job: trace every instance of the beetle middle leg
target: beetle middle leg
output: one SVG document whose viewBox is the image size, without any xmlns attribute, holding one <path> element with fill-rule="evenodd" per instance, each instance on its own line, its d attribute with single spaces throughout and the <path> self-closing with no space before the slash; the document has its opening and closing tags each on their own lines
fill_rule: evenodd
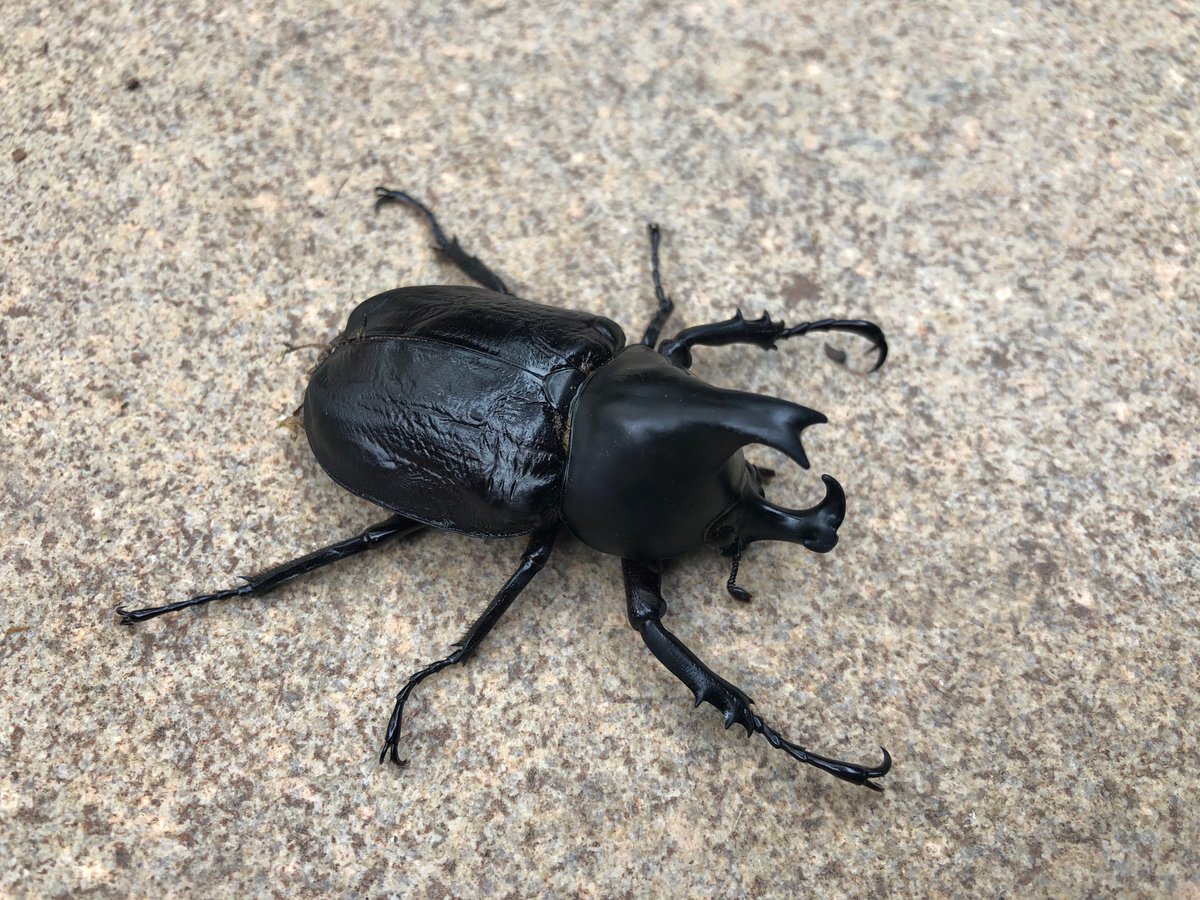
<svg viewBox="0 0 1200 900">
<path fill-rule="evenodd" d="M 116 610 L 123 624 L 130 625 L 172 612 L 218 600 L 240 597 L 262 595 L 297 577 L 322 567 L 381 545 L 386 541 L 410 535 L 426 526 L 404 516 L 396 515 L 367 529 L 354 537 L 338 542 L 244 579 L 245 583 L 236 588 L 193 596 L 189 599 L 161 606 L 130 610 L 120 607 Z"/>
<path fill-rule="evenodd" d="M 549 557 L 559 527 L 556 523 L 534 533 L 522 557 L 521 564 L 456 646 L 456 650 L 448 656 L 433 663 L 412 675 L 397 696 L 380 755 L 380 763 L 390 756 L 392 763 L 402 766 L 407 763 L 398 756 L 397 748 L 404 706 L 414 688 L 428 676 L 457 663 L 466 663 L 512 603 L 544 566 Z"/>
<path fill-rule="evenodd" d="M 425 205 L 405 192 L 382 187 L 376 187 L 376 212 L 383 205 L 389 202 L 399 202 L 414 208 L 423 214 L 430 226 L 439 252 L 447 258 L 467 276 L 485 288 L 503 294 L 510 293 L 502 280 L 493 271 L 477 258 L 466 253 L 459 244 L 456 237 L 447 239 L 433 212 Z"/>
<path fill-rule="evenodd" d="M 726 730 L 735 724 L 743 726 L 748 734 L 758 732 L 774 747 L 782 750 L 798 761 L 811 765 L 840 779 L 878 791 L 883 789 L 871 780 L 884 776 L 891 768 L 891 758 L 885 748 L 880 766 L 867 767 L 820 756 L 784 739 L 751 710 L 752 700 L 740 689 L 716 675 L 688 648 L 660 623 L 668 607 L 661 593 L 661 573 L 658 565 L 624 559 L 622 563 L 627 599 L 627 612 L 631 626 L 639 631 L 647 646 L 660 662 L 693 692 L 696 707 L 706 701 L 722 713 Z"/>
<path fill-rule="evenodd" d="M 717 346 L 739 343 L 751 343 L 765 350 L 775 349 L 775 341 L 814 332 L 831 331 L 848 332 L 868 339 L 872 345 L 867 352 L 877 351 L 879 355 L 872 372 L 882 366 L 887 357 L 888 347 L 885 336 L 877 324 L 863 320 L 826 319 L 789 326 L 781 322 L 772 321 L 767 313 L 756 319 L 746 319 L 739 310 L 735 316 L 725 321 L 700 325 L 685 329 L 660 345 L 659 352 L 674 364 L 689 369 L 692 363 L 691 348 L 698 345 Z"/>
<path fill-rule="evenodd" d="M 662 286 L 660 271 L 659 248 L 661 240 L 660 230 L 657 224 L 650 223 L 648 229 L 651 245 L 652 277 L 659 308 L 647 328 L 641 341 L 644 346 L 654 347 L 658 340 L 659 335 L 674 309 L 673 299 L 666 295 Z"/>
</svg>

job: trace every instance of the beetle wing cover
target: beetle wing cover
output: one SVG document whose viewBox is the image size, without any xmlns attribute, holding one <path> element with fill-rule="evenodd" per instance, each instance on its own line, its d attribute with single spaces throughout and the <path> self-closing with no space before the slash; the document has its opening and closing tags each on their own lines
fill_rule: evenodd
<svg viewBox="0 0 1200 900">
<path fill-rule="evenodd" d="M 565 366 L 588 369 L 605 363 L 624 346 L 624 334 L 617 324 L 601 316 L 548 306 L 474 287 L 462 286 L 407 287 L 377 295 L 364 302 L 351 314 L 341 340 L 369 337 L 424 338 L 490 356 L 543 376 Z"/>
<path fill-rule="evenodd" d="M 313 375 L 304 402 L 305 427 L 315 456 L 331 477 L 345 488 L 378 504 L 434 526 L 480 536 L 503 536 L 530 532 L 555 514 L 566 460 L 560 431 L 566 408 L 548 399 L 546 375 L 570 369 L 585 371 L 606 362 L 624 340 L 618 326 L 599 317 L 544 307 L 477 288 L 405 288 L 369 299 L 352 314 L 346 330 Z"/>
</svg>

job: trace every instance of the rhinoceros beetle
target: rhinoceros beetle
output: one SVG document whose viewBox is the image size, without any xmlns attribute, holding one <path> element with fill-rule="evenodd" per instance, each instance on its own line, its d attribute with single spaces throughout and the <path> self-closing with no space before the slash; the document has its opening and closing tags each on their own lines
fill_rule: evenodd
<svg viewBox="0 0 1200 900">
<path fill-rule="evenodd" d="M 875 789 L 892 762 L 886 750 L 879 766 L 856 765 L 817 755 L 783 738 L 754 712 L 747 694 L 712 671 L 661 622 L 667 607 L 661 591 L 661 561 L 707 546 L 732 559 L 727 589 L 739 601 L 751 597 L 736 581 L 739 558 L 749 543 L 765 540 L 791 540 L 821 554 L 834 548 L 846 503 L 839 482 L 824 474 L 825 498 L 811 509 L 789 509 L 767 502 L 763 485 L 773 473 L 744 460 L 743 446 L 766 444 L 808 468 L 799 433 L 808 426 L 827 421 L 822 414 L 789 401 L 711 386 L 690 372 L 693 347 L 746 343 L 771 350 L 779 340 L 815 332 L 844 331 L 869 339 L 882 366 L 888 346 L 879 326 L 862 320 L 826 319 L 794 325 L 737 314 L 728 320 L 686 328 L 666 341 L 658 338 L 674 307 L 659 277 L 659 227 L 649 225 L 652 279 L 658 306 L 639 343 L 627 346 L 621 327 L 603 316 L 551 307 L 516 298 L 492 270 L 445 235 L 431 209 L 404 192 L 378 187 L 376 209 L 389 202 L 403 203 L 424 215 L 441 255 L 480 286 L 408 286 L 374 296 L 358 306 L 313 370 L 301 409 L 303 425 L 316 458 L 335 483 L 395 513 L 360 534 L 245 579 L 245 584 L 171 604 L 117 612 L 127 625 L 215 600 L 263 594 L 300 575 L 430 526 L 484 538 L 531 535 L 519 566 L 450 655 L 413 674 L 397 695 L 380 758 L 404 765 L 397 751 L 403 709 L 414 687 L 433 673 L 469 658 L 546 561 L 563 527 L 586 545 L 622 559 L 628 620 L 660 662 L 692 691 L 696 706 L 706 701 L 722 713 L 726 729 L 735 724 L 762 735 L 773 747 L 846 781 Z"/>
</svg>

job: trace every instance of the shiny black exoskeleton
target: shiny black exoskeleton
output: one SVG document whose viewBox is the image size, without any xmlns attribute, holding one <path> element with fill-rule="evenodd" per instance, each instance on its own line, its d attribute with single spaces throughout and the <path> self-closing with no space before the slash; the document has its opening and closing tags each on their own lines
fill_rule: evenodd
<svg viewBox="0 0 1200 900">
<path fill-rule="evenodd" d="M 726 729 L 737 723 L 795 758 L 852 783 L 874 788 L 892 764 L 886 750 L 879 766 L 866 767 L 818 756 L 782 738 L 753 711 L 747 695 L 712 671 L 660 622 L 667 608 L 660 589 L 660 562 L 707 545 L 733 560 L 726 589 L 740 601 L 751 596 L 735 582 L 740 554 L 754 540 L 788 540 L 820 553 L 833 549 L 845 510 L 845 497 L 836 480 L 825 474 L 826 497 L 809 510 L 786 509 L 766 502 L 763 485 L 772 473 L 746 462 L 741 449 L 750 443 L 771 446 L 808 468 L 799 433 L 825 416 L 788 401 L 711 386 L 690 373 L 691 348 L 742 342 L 770 350 L 779 339 L 820 331 L 847 331 L 870 339 L 882 366 L 888 347 L 879 327 L 866 321 L 829 319 L 787 327 L 763 315 L 691 327 L 660 343 L 659 334 L 674 306 L 660 285 L 658 227 L 650 225 L 652 272 L 658 308 L 640 343 L 626 347 L 623 331 L 607 318 L 518 300 L 489 268 L 445 236 L 431 210 L 404 193 L 379 187 L 377 205 L 396 200 L 418 210 L 426 217 L 441 253 L 482 287 L 407 287 L 377 295 L 357 307 L 312 374 L 302 407 L 304 427 L 317 460 L 336 483 L 396 514 L 356 536 L 249 578 L 242 586 L 159 607 L 117 611 L 128 624 L 217 599 L 262 594 L 297 576 L 428 526 L 487 538 L 531 534 L 520 566 L 449 656 L 412 675 L 397 697 L 380 758 L 403 764 L 396 752 L 403 708 L 413 688 L 432 673 L 467 659 L 547 560 L 556 536 L 563 526 L 585 544 L 622 559 L 629 620 L 654 655 L 693 692 L 696 704 L 707 701 L 722 713 Z"/>
</svg>

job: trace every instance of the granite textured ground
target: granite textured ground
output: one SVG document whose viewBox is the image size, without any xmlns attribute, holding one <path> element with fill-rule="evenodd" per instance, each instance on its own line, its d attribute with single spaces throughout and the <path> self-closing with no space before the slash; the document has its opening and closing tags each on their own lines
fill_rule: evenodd
<svg viewBox="0 0 1200 900">
<path fill-rule="evenodd" d="M 1200 251 L 1199 9 L 1177 2 L 691 3 L 405 5 L 285 1 L 251 14 L 208 4 L 6 3 L 0 3 L 0 400 L 6 459 L 0 503 L 0 859 L 2 895 L 526 896 L 777 895 L 1186 893 L 1200 891 L 1200 752 L 1197 747 Z M 358 301 L 392 285 L 465 280 L 433 255 L 423 223 L 400 208 L 371 213 L 376 183 L 413 190 L 524 297 L 606 313 L 637 337 L 653 306 L 645 222 L 662 223 L 664 276 L 683 325 L 765 310 L 790 322 L 832 315 L 873 318 L 887 329 L 893 355 L 872 375 L 853 337 L 829 342 L 852 353 L 842 368 L 810 337 L 766 354 L 748 346 L 698 353 L 697 372 L 715 383 L 793 398 L 830 416 L 806 438 L 813 471 L 782 464 L 770 495 L 796 507 L 820 496 L 822 471 L 843 481 L 850 505 L 839 548 L 823 557 L 786 543 L 758 546 L 742 563 L 750 606 L 727 597 L 724 564 L 709 553 L 679 560 L 667 572 L 671 627 L 754 698 L 767 721 L 816 750 L 870 762 L 884 744 L 896 759 L 882 795 L 844 785 L 729 732 L 653 659 L 626 623 L 618 563 L 567 540 L 471 664 L 426 682 L 410 706 L 402 772 L 375 762 L 391 698 L 410 670 L 441 655 L 515 567 L 522 544 L 429 533 L 299 581 L 272 595 L 121 629 L 112 608 L 175 600 L 354 532 L 382 515 L 328 481 L 289 422 L 318 349 Z"/>
</svg>

